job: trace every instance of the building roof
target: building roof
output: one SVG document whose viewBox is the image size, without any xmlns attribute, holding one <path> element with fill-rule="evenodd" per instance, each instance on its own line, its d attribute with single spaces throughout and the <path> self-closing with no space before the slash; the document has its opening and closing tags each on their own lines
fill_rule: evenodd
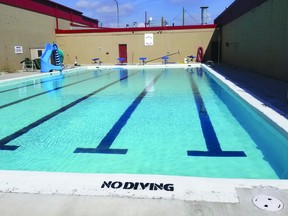
<svg viewBox="0 0 288 216">
<path fill-rule="evenodd" d="M 269 0 L 235 0 L 231 5 L 214 20 L 214 23 L 220 26 L 221 26 L 225 25 L 239 17 L 256 7 L 265 2 Z"/>
<path fill-rule="evenodd" d="M 8 0 L 0 0 L 0 3 L 12 6 L 39 13 L 70 21 L 71 23 L 75 22 L 81 24 L 85 26 L 94 27 L 98 27 L 98 20 L 84 16 L 82 12 L 73 9 L 52 1 L 46 0 L 12 0 L 14 1 Z"/>
</svg>

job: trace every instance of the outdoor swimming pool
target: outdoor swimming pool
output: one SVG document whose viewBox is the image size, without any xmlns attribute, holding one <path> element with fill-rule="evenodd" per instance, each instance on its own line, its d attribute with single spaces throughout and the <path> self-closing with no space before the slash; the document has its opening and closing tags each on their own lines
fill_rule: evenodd
<svg viewBox="0 0 288 216">
<path fill-rule="evenodd" d="M 7 170 L 94 173 L 152 174 L 203 177 L 230 178 L 287 179 L 288 149 L 287 138 L 264 120 L 229 89 L 217 81 L 203 68 L 122 68 L 108 68 L 82 69 L 60 74 L 0 83 L 0 114 L 1 118 L 0 145 L 0 170 Z"/>
</svg>

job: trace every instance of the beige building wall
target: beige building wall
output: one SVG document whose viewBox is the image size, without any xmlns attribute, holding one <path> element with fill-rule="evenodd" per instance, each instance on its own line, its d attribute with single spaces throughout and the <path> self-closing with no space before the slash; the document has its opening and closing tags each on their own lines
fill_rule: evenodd
<svg viewBox="0 0 288 216">
<path fill-rule="evenodd" d="M 169 62 L 174 62 L 183 63 L 185 58 L 190 55 L 196 55 L 198 47 L 203 47 L 206 52 L 208 60 L 210 53 L 210 47 L 207 51 L 207 48 L 212 39 L 215 29 L 209 28 L 205 29 L 177 30 L 157 31 L 151 31 L 112 33 L 89 33 L 67 34 L 56 34 L 56 40 L 58 47 L 64 51 L 65 55 L 64 64 L 74 64 L 77 55 L 77 64 L 91 64 L 91 58 L 100 58 L 104 64 L 116 64 L 119 56 L 119 50 L 118 48 L 119 44 L 127 44 L 127 56 L 128 64 L 136 64 L 140 63 L 139 58 L 142 57 L 146 57 L 147 61 L 158 58 L 150 63 L 160 63 L 163 61 L 159 57 L 175 53 L 177 54 L 169 56 Z M 153 34 L 154 41 L 153 42 L 153 46 L 145 46 L 144 40 L 145 34 Z"/>
<path fill-rule="evenodd" d="M 46 43 L 56 42 L 60 49 L 64 50 L 65 56 L 64 63 L 69 64 L 74 64 L 76 57 L 79 64 L 92 64 L 91 58 L 99 57 L 104 64 L 116 64 L 119 56 L 119 52 L 118 48 L 119 44 L 126 44 L 127 48 L 128 64 L 139 64 L 139 57 L 147 57 L 147 61 L 157 58 L 153 63 L 161 63 L 162 61 L 159 57 L 175 53 L 177 54 L 169 56 L 169 62 L 174 62 L 183 63 L 185 58 L 189 55 L 196 55 L 198 47 L 202 47 L 206 52 L 207 59 L 210 59 L 210 48 L 207 48 L 212 39 L 215 28 L 180 30 L 144 31 L 107 33 L 71 34 L 61 34 L 55 35 L 56 23 L 56 18 L 49 16 L 0 3 L 0 26 L 1 30 L 0 39 L 0 71 L 11 71 L 20 70 L 23 66 L 19 63 L 26 58 L 31 58 L 31 50 L 38 49 L 44 49 Z M 153 46 L 144 46 L 144 36 L 148 33 L 154 36 Z M 70 29 L 70 21 L 58 19 L 58 23 L 59 29 Z M 22 53 L 15 53 L 15 46 L 22 46 Z"/>
<path fill-rule="evenodd" d="M 26 58 L 31 58 L 30 53 L 30 49 L 39 48 L 44 49 L 46 43 L 52 43 L 55 39 L 55 35 L 56 21 L 55 17 L 44 15 L 15 7 L 10 6 L 0 3 L 0 27 L 1 31 L 0 38 L 0 71 L 13 71 L 18 70 L 22 68 L 21 61 Z M 59 20 L 59 28 L 66 29 L 70 29 L 70 22 L 63 20 Z M 14 46 L 22 46 L 24 52 L 20 54 L 15 54 Z"/>
<path fill-rule="evenodd" d="M 248 69 L 267 76 L 288 81 L 288 12 L 288 0 L 270 0 L 266 2 L 224 26 L 222 30 L 222 62 Z"/>
</svg>

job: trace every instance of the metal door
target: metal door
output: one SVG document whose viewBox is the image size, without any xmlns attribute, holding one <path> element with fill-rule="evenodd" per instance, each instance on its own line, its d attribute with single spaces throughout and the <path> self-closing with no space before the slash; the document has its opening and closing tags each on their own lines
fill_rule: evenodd
<svg viewBox="0 0 288 216">
<path fill-rule="evenodd" d="M 124 58 L 125 60 L 124 59 L 123 63 L 127 63 L 127 44 L 119 44 L 119 58 Z"/>
</svg>

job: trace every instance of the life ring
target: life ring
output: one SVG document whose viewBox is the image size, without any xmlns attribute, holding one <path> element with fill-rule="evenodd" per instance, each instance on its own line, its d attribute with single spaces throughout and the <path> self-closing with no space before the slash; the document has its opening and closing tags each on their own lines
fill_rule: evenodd
<svg viewBox="0 0 288 216">
<path fill-rule="evenodd" d="M 197 51 L 196 63 L 197 62 L 202 62 L 204 56 L 204 52 L 202 47 L 199 47 Z"/>
</svg>

